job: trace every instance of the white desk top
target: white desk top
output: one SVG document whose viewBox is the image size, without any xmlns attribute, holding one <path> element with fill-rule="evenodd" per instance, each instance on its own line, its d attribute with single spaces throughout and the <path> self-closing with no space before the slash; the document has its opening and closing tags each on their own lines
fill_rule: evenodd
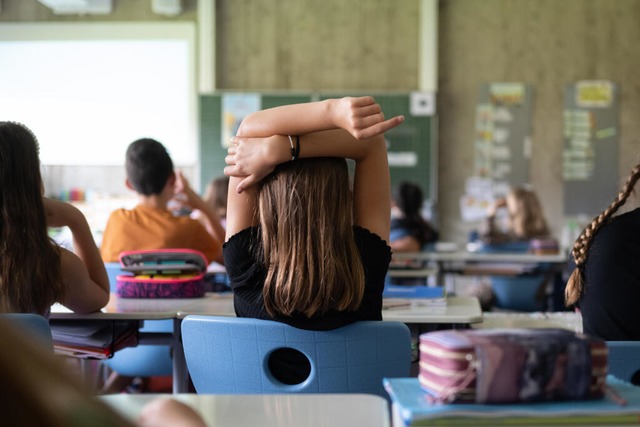
<svg viewBox="0 0 640 427">
<path fill-rule="evenodd" d="M 227 426 L 242 427 L 302 427 L 350 427 L 354 426 L 389 427 L 390 421 L 387 401 L 379 396 L 360 394 L 300 394 L 278 395 L 215 395 L 175 394 L 170 396 L 189 405 L 201 414 L 209 427 Z M 135 420 L 146 403 L 161 395 L 131 395 L 120 394 L 103 396 L 99 398 L 130 419 Z"/>
<path fill-rule="evenodd" d="M 94 319 L 108 319 L 155 320 L 160 319 L 183 318 L 188 315 L 236 316 L 233 306 L 233 295 L 229 293 L 207 293 L 204 297 L 191 299 L 146 299 L 120 298 L 113 293 L 108 305 L 100 312 L 82 315 L 73 313 L 68 309 L 58 304 L 52 307 L 51 318 L 62 319 L 66 318 L 81 319 L 85 318 Z M 400 299 L 405 305 L 383 309 L 383 320 L 398 321 L 405 323 L 477 323 L 482 321 L 482 312 L 476 297 L 458 297 L 448 297 L 446 305 L 441 306 L 424 304 L 418 299 Z"/>
<path fill-rule="evenodd" d="M 105 319 L 115 320 L 119 319 L 138 320 L 155 320 L 176 318 L 178 311 L 184 307 L 195 303 L 199 298 L 188 299 L 158 298 L 120 298 L 115 293 L 111 293 L 109 302 L 106 307 L 99 312 L 87 314 L 77 314 L 60 304 L 56 304 L 52 307 L 50 317 L 54 319 L 62 319 L 66 318 L 81 319 L 85 318 L 94 319 Z"/>
<path fill-rule="evenodd" d="M 400 299 L 408 302 L 409 305 L 392 307 L 383 309 L 383 320 L 425 324 L 430 323 L 444 323 L 442 324 L 454 323 L 471 324 L 483 321 L 483 314 L 477 298 L 471 297 L 457 296 L 457 297 L 446 297 L 446 305 L 439 306 L 426 304 L 419 299 Z"/>
<path fill-rule="evenodd" d="M 550 262 L 551 263 L 563 263 L 567 261 L 567 255 L 562 251 L 557 254 L 552 254 L 540 255 L 528 253 L 489 253 L 464 251 L 446 252 L 424 251 L 423 252 L 405 253 L 393 253 L 393 259 L 406 259 L 425 260 L 447 262 L 511 262 L 534 263 Z"/>
<path fill-rule="evenodd" d="M 522 313 L 496 312 L 487 312 L 483 314 L 483 322 L 472 326 L 475 328 L 560 328 L 582 333 L 582 318 L 579 313 L 569 312 L 544 312 Z"/>
<path fill-rule="evenodd" d="M 435 306 L 421 304 L 419 299 L 401 299 L 406 305 L 383 309 L 383 320 L 398 321 L 405 323 L 462 323 L 466 324 L 482 322 L 482 312 L 477 299 L 473 297 L 449 297 L 445 306 Z M 184 307 L 178 311 L 178 317 L 183 318 L 188 315 L 236 316 L 233 306 L 233 297 L 231 293 L 225 294 L 207 293 L 205 297 L 196 300 L 191 304 Z"/>
</svg>

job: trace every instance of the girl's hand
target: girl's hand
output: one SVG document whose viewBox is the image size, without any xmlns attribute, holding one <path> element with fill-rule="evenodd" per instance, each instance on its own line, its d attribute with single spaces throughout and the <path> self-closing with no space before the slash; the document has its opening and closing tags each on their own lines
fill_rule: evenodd
<svg viewBox="0 0 640 427">
<path fill-rule="evenodd" d="M 404 120 L 404 116 L 397 116 L 391 119 L 385 121 L 380 105 L 376 103 L 374 98 L 370 96 L 362 97 L 346 97 L 336 100 L 333 105 L 332 114 L 333 120 L 336 125 L 346 130 L 356 139 L 366 139 L 381 134 L 394 127 L 400 125 Z"/>
<path fill-rule="evenodd" d="M 271 173 L 277 165 L 290 159 L 290 146 L 288 137 L 276 135 L 275 136 L 264 138 L 245 138 L 236 136 L 232 139 L 232 143 L 228 150 L 228 155 L 224 158 L 227 165 L 223 170 L 227 176 L 244 178 L 236 188 L 238 195 L 247 188 L 260 181 Z"/>
</svg>

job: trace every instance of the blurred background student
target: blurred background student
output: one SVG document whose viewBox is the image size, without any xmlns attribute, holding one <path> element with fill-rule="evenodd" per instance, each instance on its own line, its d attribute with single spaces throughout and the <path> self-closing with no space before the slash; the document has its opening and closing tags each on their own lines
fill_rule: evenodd
<svg viewBox="0 0 640 427">
<path fill-rule="evenodd" d="M 220 220 L 223 227 L 226 227 L 227 202 L 229 182 L 229 177 L 224 175 L 215 178 L 207 185 L 203 199 L 211 208 L 213 208 Z"/>
<path fill-rule="evenodd" d="M 211 180 L 206 187 L 203 197 L 204 202 L 216 213 L 220 220 L 222 227 L 226 229 L 227 204 L 229 181 L 229 176 L 222 175 Z M 220 292 L 230 291 L 228 276 L 225 267 L 221 263 L 214 261 L 208 265 L 207 271 L 206 280 L 209 287 L 207 291 Z M 202 215 L 200 211 L 196 210 L 191 213 L 192 218 L 202 220 Z"/>
<path fill-rule="evenodd" d="M 391 210 L 392 214 L 389 245 L 394 252 L 417 252 L 423 249 L 427 244 L 436 242 L 438 238 L 438 233 L 427 220 L 424 219 L 421 212 L 423 205 L 423 194 L 421 188 L 417 185 L 413 183 L 404 181 L 398 184 L 394 189 L 392 196 Z"/>
<path fill-rule="evenodd" d="M 533 238 L 549 238 L 549 230 L 539 198 L 534 191 L 520 187 L 516 187 L 510 190 L 506 197 L 498 199 L 488 210 L 485 226 L 480 239 L 486 244 L 491 245 L 520 242 L 528 243 Z M 496 224 L 496 217 L 500 209 L 506 210 L 507 218 L 506 229 Z"/>
<path fill-rule="evenodd" d="M 498 199 L 488 210 L 486 221 L 480 237 L 481 243 L 480 250 L 486 252 L 531 252 L 532 243 L 541 242 L 557 249 L 557 243 L 550 233 L 541 203 L 533 190 L 521 187 L 513 187 L 505 197 Z M 501 309 L 520 311 L 539 311 L 547 308 L 547 286 L 551 277 L 548 266 L 540 265 L 535 273 L 512 276 L 492 276 L 488 283 L 484 282 L 477 284 L 471 289 L 471 293 L 479 298 L 483 311 L 491 310 L 494 306 Z M 507 220 L 505 224 L 499 225 L 497 220 L 501 216 Z"/>
</svg>

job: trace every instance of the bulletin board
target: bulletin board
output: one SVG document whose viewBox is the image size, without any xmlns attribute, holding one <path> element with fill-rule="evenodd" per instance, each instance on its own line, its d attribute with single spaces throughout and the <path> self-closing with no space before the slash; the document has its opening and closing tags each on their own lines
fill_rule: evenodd
<svg viewBox="0 0 640 427">
<path fill-rule="evenodd" d="M 606 207 L 618 193 L 618 106 L 619 88 L 612 81 L 581 81 L 566 85 L 565 90 L 563 126 L 564 130 L 563 171 L 564 195 L 564 215 L 582 215 L 593 216 Z"/>
<path fill-rule="evenodd" d="M 403 180 L 409 180 L 421 186 L 426 200 L 432 204 L 436 201 L 437 183 L 437 147 L 435 135 L 435 117 L 431 108 L 424 108 L 425 93 L 388 93 L 376 94 L 367 93 L 373 96 L 382 107 L 387 117 L 405 115 L 405 123 L 385 133 L 388 146 L 390 171 L 392 186 Z M 362 96 L 357 93 L 287 93 L 283 94 L 265 93 L 242 93 L 221 92 L 200 96 L 200 170 L 201 186 L 204 187 L 213 178 L 223 174 L 228 140 L 245 114 L 254 108 L 263 109 L 277 106 L 345 96 Z"/>
<path fill-rule="evenodd" d="M 493 183 L 494 191 L 496 196 L 505 195 L 509 187 L 522 185 L 529 182 L 529 172 L 531 153 L 531 139 L 533 99 L 533 86 L 522 83 L 488 83 L 480 86 L 476 108 L 476 125 L 474 143 L 475 158 L 474 163 L 474 176 L 491 179 Z"/>
</svg>

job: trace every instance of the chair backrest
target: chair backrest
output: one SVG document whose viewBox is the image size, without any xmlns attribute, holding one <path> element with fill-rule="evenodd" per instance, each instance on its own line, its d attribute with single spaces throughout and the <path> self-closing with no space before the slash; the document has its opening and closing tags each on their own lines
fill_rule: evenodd
<svg viewBox="0 0 640 427">
<path fill-rule="evenodd" d="M 317 331 L 301 330 L 279 322 L 258 319 L 191 315 L 185 318 L 182 323 L 183 346 L 188 369 L 197 393 L 222 394 L 319 393 L 366 393 L 387 397 L 381 381 L 386 377 L 405 377 L 409 376 L 411 355 L 410 332 L 404 323 L 385 321 L 362 321 L 329 331 Z M 310 372 L 307 378 L 298 384 L 287 384 L 277 380 L 269 366 L 271 357 L 283 348 L 301 352 L 310 363 Z"/>
<path fill-rule="evenodd" d="M 630 382 L 636 385 L 640 385 L 640 341 L 607 341 L 608 353 L 608 373 L 617 377 L 622 380 Z"/>
<path fill-rule="evenodd" d="M 544 311 L 546 302 L 544 299 L 544 289 L 540 289 L 545 285 L 548 278 L 547 275 L 551 265 L 538 264 L 534 274 L 529 273 L 516 276 L 490 276 L 492 290 L 495 296 L 495 306 L 503 309 L 532 312 L 533 311 Z M 530 241 L 515 241 L 496 244 L 483 244 L 478 248 L 478 252 L 483 253 L 525 253 L 529 251 L 530 245 Z"/>
<path fill-rule="evenodd" d="M 49 349 L 53 352 L 54 348 L 51 329 L 48 320 L 41 315 L 28 313 L 0 313 L 0 319 L 5 320 L 7 324 L 24 334 L 27 338 L 32 339 L 40 344 L 42 344 L 44 348 Z"/>
<path fill-rule="evenodd" d="M 534 275 L 511 276 L 490 276 L 492 290 L 495 296 L 495 306 L 504 309 L 531 312 L 545 310 L 544 290 L 547 278 L 546 274 L 532 274 Z"/>
</svg>

